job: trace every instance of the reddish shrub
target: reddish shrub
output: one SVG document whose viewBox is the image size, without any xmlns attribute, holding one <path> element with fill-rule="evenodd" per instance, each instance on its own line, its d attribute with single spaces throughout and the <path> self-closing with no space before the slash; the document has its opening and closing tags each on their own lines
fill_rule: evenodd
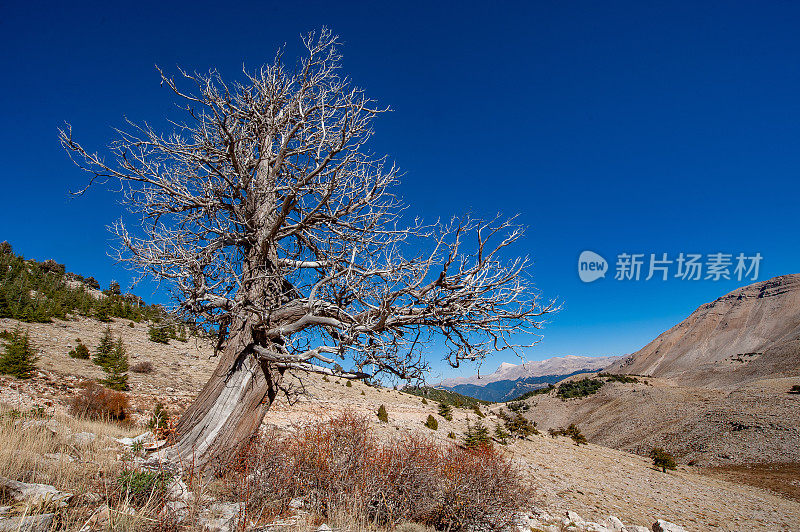
<svg viewBox="0 0 800 532">
<path fill-rule="evenodd" d="M 130 407 L 128 396 L 123 393 L 111 390 L 103 387 L 94 382 L 89 382 L 82 385 L 83 390 L 73 398 L 71 411 L 75 415 L 88 417 L 93 419 L 112 420 L 124 420 Z"/>
<path fill-rule="evenodd" d="M 413 521 L 448 530 L 504 530 L 513 524 L 516 512 L 530 499 L 531 492 L 514 466 L 499 452 L 487 447 L 466 450 L 454 444 L 442 445 L 430 439 L 418 436 L 406 436 L 381 443 L 369 427 L 368 419 L 348 412 L 329 421 L 300 429 L 294 435 L 271 433 L 255 441 L 238 456 L 223 467 L 222 473 L 234 498 L 247 501 L 251 515 L 259 514 L 265 517 L 281 513 L 292 498 L 301 497 L 312 511 L 326 516 L 334 508 L 354 509 L 376 524 L 390 527 L 402 521 Z"/>
</svg>

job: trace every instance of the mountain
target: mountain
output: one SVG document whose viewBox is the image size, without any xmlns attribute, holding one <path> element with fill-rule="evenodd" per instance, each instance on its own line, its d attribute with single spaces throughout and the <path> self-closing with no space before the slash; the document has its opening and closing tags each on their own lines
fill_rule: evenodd
<svg viewBox="0 0 800 532">
<path fill-rule="evenodd" d="M 611 372 L 644 375 L 669 379 L 676 383 L 708 387 L 737 386 L 760 378 L 797 375 L 800 370 L 800 274 L 780 276 L 738 289 L 700 307 L 687 318 L 659 336 L 639 351 L 613 364 L 607 371 Z"/>
<path fill-rule="evenodd" d="M 497 370 L 489 375 L 452 378 L 443 380 L 435 387 L 452 391 L 468 396 L 488 401 L 507 401 L 533 389 L 542 388 L 560 381 L 567 377 L 582 373 L 599 371 L 618 360 L 616 356 L 594 357 L 568 355 L 563 357 L 555 357 L 541 361 L 528 362 L 518 365 L 507 363 L 501 363 Z"/>
<path fill-rule="evenodd" d="M 684 320 L 668 330 L 637 352 L 612 364 L 603 372 L 648 376 L 627 382 L 616 382 L 608 378 L 596 393 L 579 399 L 562 400 L 554 392 L 527 399 L 529 410 L 526 415 L 537 422 L 541 430 L 575 423 L 590 442 L 646 455 L 653 447 L 663 447 L 676 456 L 679 462 L 723 466 L 781 463 L 800 463 L 800 415 L 800 395 L 788 393 L 793 386 L 800 384 L 800 275 L 785 275 L 738 289 L 700 307 Z"/>
</svg>

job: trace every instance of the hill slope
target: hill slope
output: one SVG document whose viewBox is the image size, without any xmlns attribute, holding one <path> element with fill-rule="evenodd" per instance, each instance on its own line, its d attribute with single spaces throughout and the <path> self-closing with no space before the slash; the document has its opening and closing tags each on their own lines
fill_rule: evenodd
<svg viewBox="0 0 800 532">
<path fill-rule="evenodd" d="M 735 386 L 767 377 L 786 377 L 800 374 L 800 274 L 781 276 L 741 288 L 700 307 L 686 319 L 662 334 L 639 351 L 612 365 L 608 372 L 646 375 L 670 379 L 675 383 L 707 387 L 722 387 Z"/>
</svg>

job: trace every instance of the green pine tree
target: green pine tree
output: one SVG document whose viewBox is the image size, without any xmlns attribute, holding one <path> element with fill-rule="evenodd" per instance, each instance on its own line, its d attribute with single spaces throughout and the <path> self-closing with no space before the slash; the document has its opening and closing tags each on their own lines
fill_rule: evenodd
<svg viewBox="0 0 800 532">
<path fill-rule="evenodd" d="M 377 412 L 377 416 L 379 420 L 379 421 L 384 423 L 388 422 L 388 413 L 384 405 L 380 405 L 380 406 Z"/>
<path fill-rule="evenodd" d="M 113 349 L 107 363 L 103 368 L 107 372 L 107 377 L 101 381 L 102 384 L 111 389 L 119 391 L 124 391 L 128 389 L 128 377 L 127 373 L 129 368 L 128 358 L 121 336 L 114 345 Z"/>
<path fill-rule="evenodd" d="M 433 430 L 438 430 L 438 423 L 436 419 L 431 415 L 429 413 L 429 415 L 424 425 L 429 428 Z"/>
<path fill-rule="evenodd" d="M 79 339 L 77 342 L 77 346 L 71 350 L 68 353 L 71 358 L 82 359 L 90 359 L 90 354 L 88 349 Z"/>
<path fill-rule="evenodd" d="M 445 403 L 440 403 L 438 410 L 438 414 L 446 419 L 446 420 L 451 421 L 452 419 L 452 409 L 449 404 Z"/>
<path fill-rule="evenodd" d="M 27 332 L 23 333 L 19 329 L 15 329 L 12 333 L 10 338 L 5 345 L 4 352 L 0 357 L 0 374 L 7 374 L 22 379 L 26 379 L 31 377 L 36 369 L 36 364 L 37 358 Z"/>
<path fill-rule="evenodd" d="M 108 365 L 114 350 L 114 342 L 110 326 L 107 326 L 101 339 L 93 360 L 94 363 L 104 368 Z"/>
<path fill-rule="evenodd" d="M 482 423 L 479 419 L 474 425 L 467 423 L 467 429 L 465 433 L 463 442 L 465 447 L 472 448 L 490 445 L 489 431 Z"/>
<path fill-rule="evenodd" d="M 152 341 L 157 343 L 168 344 L 169 338 L 166 328 L 160 325 L 150 325 L 148 331 L 149 339 Z"/>
</svg>

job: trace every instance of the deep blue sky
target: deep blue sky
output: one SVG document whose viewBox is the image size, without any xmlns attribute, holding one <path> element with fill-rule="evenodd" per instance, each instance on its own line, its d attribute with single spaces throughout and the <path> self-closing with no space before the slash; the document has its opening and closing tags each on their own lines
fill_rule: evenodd
<svg viewBox="0 0 800 532">
<path fill-rule="evenodd" d="M 58 146 L 56 128 L 68 120 L 83 143 L 101 148 L 125 116 L 159 125 L 173 102 L 152 66 L 205 70 L 216 66 L 226 77 L 271 60 L 277 47 L 286 43 L 288 58 L 297 55 L 300 34 L 326 24 L 343 38 L 346 72 L 369 93 L 395 110 L 377 120 L 374 150 L 392 155 L 405 172 L 401 192 L 415 214 L 431 219 L 469 211 L 482 216 L 519 213 L 529 231 L 518 252 L 535 258 L 534 280 L 545 297 L 558 297 L 564 306 L 544 330 L 544 342 L 527 354 L 531 360 L 566 354 L 625 354 L 636 350 L 700 305 L 748 282 L 726 281 L 615 281 L 612 274 L 589 285 L 577 279 L 577 256 L 587 248 L 614 262 L 618 253 L 762 253 L 760 279 L 800 271 L 798 207 L 800 156 L 800 4 L 793 2 L 636 2 L 418 3 L 273 2 L 223 4 L 196 2 L 179 4 L 7 2 L 0 18 L 0 99 L 3 103 L 0 148 L 3 207 L 0 211 L 0 236 L 29 258 L 55 258 L 75 272 L 94 275 L 105 286 L 113 278 L 125 284 L 131 276 L 107 257 L 109 235 L 104 228 L 121 214 L 113 195 L 99 188 L 79 199 L 68 199 L 67 191 L 85 180 Z M 514 355 L 497 355 L 486 364 L 492 368 Z M 152 292 L 142 287 L 138 293 L 151 300 Z"/>
</svg>

